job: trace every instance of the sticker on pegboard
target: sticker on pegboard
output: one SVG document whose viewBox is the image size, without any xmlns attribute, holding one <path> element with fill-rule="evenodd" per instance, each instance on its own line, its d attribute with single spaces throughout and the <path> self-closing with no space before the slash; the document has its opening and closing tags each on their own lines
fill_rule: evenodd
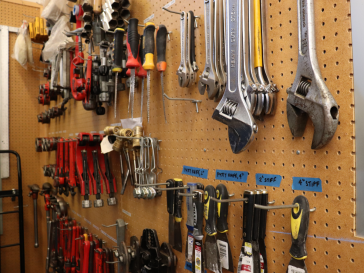
<svg viewBox="0 0 364 273">
<path fill-rule="evenodd" d="M 235 182 L 239 182 L 246 183 L 247 181 L 248 176 L 248 172 L 244 171 L 239 171 L 221 170 L 216 170 L 215 177 L 216 180 L 222 180 Z"/>
<path fill-rule="evenodd" d="M 208 177 L 208 170 L 206 169 L 198 168 L 184 165 L 183 167 L 182 174 L 188 175 L 200 178 L 207 179 Z"/>
<path fill-rule="evenodd" d="M 257 173 L 256 176 L 256 184 L 261 186 L 265 186 L 280 187 L 281 179 L 282 181 L 282 176 L 278 175 L 270 174 Z"/>
<path fill-rule="evenodd" d="M 310 191 L 321 192 L 322 192 L 322 185 L 321 180 L 320 178 L 316 178 L 298 177 L 293 177 L 292 190 Z"/>
</svg>

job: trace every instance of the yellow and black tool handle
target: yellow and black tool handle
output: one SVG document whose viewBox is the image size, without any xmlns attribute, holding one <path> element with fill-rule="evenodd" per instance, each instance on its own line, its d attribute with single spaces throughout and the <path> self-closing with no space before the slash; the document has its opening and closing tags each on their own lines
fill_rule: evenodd
<svg viewBox="0 0 364 273">
<path fill-rule="evenodd" d="M 294 259 L 298 260 L 302 260 L 307 258 L 306 244 L 309 222 L 309 216 L 310 212 L 309 203 L 306 197 L 302 196 L 298 196 L 294 199 L 293 204 L 298 204 L 299 208 L 293 208 L 291 212 L 291 230 L 292 244 L 290 250 L 290 254 Z"/>
<path fill-rule="evenodd" d="M 122 65 L 123 49 L 123 45 L 124 29 L 120 28 L 116 28 L 114 32 L 114 60 L 112 72 L 121 72 L 122 70 Z"/>
<path fill-rule="evenodd" d="M 223 233 L 227 232 L 228 230 L 227 218 L 228 212 L 229 203 L 225 202 L 226 203 L 217 203 L 217 228 L 218 232 Z M 224 200 L 229 199 L 229 195 L 226 186 L 223 184 L 219 184 L 216 188 L 216 198 L 220 200 Z"/>
<path fill-rule="evenodd" d="M 244 202 L 243 215 L 243 238 L 244 242 L 251 242 L 252 240 L 253 221 L 254 215 L 254 204 L 255 196 L 254 191 L 246 190 L 244 192 L 244 198 L 247 198 L 247 201 Z"/>
<path fill-rule="evenodd" d="M 170 215 L 174 215 L 175 197 L 175 191 L 172 190 L 168 190 L 167 193 L 167 210 Z M 166 186 L 167 188 L 171 188 L 175 187 L 175 181 L 173 179 L 169 179 L 168 181 L 167 179 L 167 183 L 170 183 Z"/>
<path fill-rule="evenodd" d="M 167 29 L 164 25 L 160 25 L 156 35 L 157 58 L 157 69 L 159 72 L 163 72 L 165 71 L 167 66 L 166 57 L 166 49 L 167 33 Z"/>
<path fill-rule="evenodd" d="M 215 189 L 212 185 L 208 185 L 205 189 L 204 202 L 204 210 L 205 226 L 205 230 L 207 234 L 207 235 L 212 236 L 216 234 L 217 233 L 216 226 L 217 205 L 217 203 L 211 200 L 211 197 L 216 198 L 216 194 Z"/>
<path fill-rule="evenodd" d="M 193 234 L 195 239 L 198 240 L 202 241 L 203 235 L 203 230 L 202 232 L 203 224 L 203 220 L 204 214 L 203 216 L 204 205 L 203 192 L 202 194 L 199 190 L 193 199 L 194 220 L 193 224 L 194 228 Z"/>
<path fill-rule="evenodd" d="M 155 25 L 152 23 L 148 23 L 144 30 L 143 37 L 143 47 L 144 61 L 142 65 L 145 70 L 153 70 L 155 66 L 153 61 L 155 48 L 154 41 Z"/>
</svg>

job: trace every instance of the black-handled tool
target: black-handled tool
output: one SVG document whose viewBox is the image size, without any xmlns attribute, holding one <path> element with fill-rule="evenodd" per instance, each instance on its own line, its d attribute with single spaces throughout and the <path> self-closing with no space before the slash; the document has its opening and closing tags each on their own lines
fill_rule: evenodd
<svg viewBox="0 0 364 273">
<path fill-rule="evenodd" d="M 292 244 L 289 252 L 291 256 L 290 262 L 288 266 L 287 273 L 292 272 L 301 272 L 302 270 L 307 273 L 307 269 L 305 264 L 305 260 L 307 257 L 306 243 L 309 223 L 309 218 L 310 210 L 309 203 L 306 197 L 302 196 L 297 196 L 292 203 L 299 206 L 296 208 L 292 208 L 291 215 L 291 232 Z"/>
<path fill-rule="evenodd" d="M 205 267 L 210 270 L 216 272 L 221 272 L 221 268 L 220 257 L 218 249 L 215 235 L 217 234 L 216 224 L 217 208 L 217 203 L 211 200 L 211 197 L 216 198 L 216 194 L 215 189 L 212 185 L 208 185 L 205 189 L 204 202 L 204 208 L 205 228 L 206 236 L 204 248 L 205 250 Z"/>
<path fill-rule="evenodd" d="M 174 241 L 174 216 L 175 208 L 174 210 L 175 204 L 175 195 L 174 191 L 170 190 L 168 191 L 167 192 L 167 210 L 169 214 L 169 243 L 173 248 L 175 244 Z M 169 188 L 171 188 L 175 187 L 175 181 L 172 179 L 167 180 L 167 182 L 168 183 L 170 183 L 165 187 Z"/>
<path fill-rule="evenodd" d="M 40 190 L 40 187 L 36 184 L 32 184 L 34 185 L 28 185 L 28 187 L 30 190 L 29 194 L 28 195 L 30 198 L 31 196 L 33 200 L 34 212 L 34 238 L 35 244 L 34 242 L 34 247 L 37 248 L 39 247 L 38 236 L 38 229 L 37 210 L 37 202 L 38 194 Z"/>
<path fill-rule="evenodd" d="M 253 227 L 252 236 L 252 245 L 253 255 L 254 273 L 260 273 L 261 266 L 260 265 L 260 258 L 259 241 L 258 243 L 259 237 L 260 217 L 261 209 L 256 208 L 254 207 Z M 254 191 L 255 195 L 255 199 L 254 204 L 262 205 L 261 204 L 261 192 L 260 190 L 256 190 Z"/>
<path fill-rule="evenodd" d="M 182 196 L 179 195 L 179 193 L 183 193 L 184 189 L 180 189 L 182 190 L 175 190 L 175 196 L 174 217 L 174 249 L 180 252 L 182 252 L 182 239 L 181 228 L 182 214 L 181 210 L 182 206 Z M 183 187 L 183 184 L 182 179 L 176 179 L 178 178 L 174 179 L 176 188 L 177 187 Z"/>
<path fill-rule="evenodd" d="M 228 213 L 229 203 L 225 202 L 220 202 L 222 203 L 217 203 L 217 244 L 221 261 L 221 266 L 231 272 L 234 272 L 233 261 L 230 246 L 227 235 L 228 230 L 228 226 L 227 219 Z M 224 184 L 219 184 L 216 188 L 216 198 L 220 200 L 225 200 L 229 199 L 228 190 Z"/>
<path fill-rule="evenodd" d="M 204 201 L 204 194 L 197 190 L 196 195 L 193 199 L 194 219 L 193 225 L 194 225 L 193 235 L 195 240 L 194 247 L 194 256 L 192 268 L 195 270 L 192 272 L 199 272 L 204 273 L 204 262 L 205 264 L 204 255 L 205 255 L 203 247 L 203 235 Z"/>
<path fill-rule="evenodd" d="M 263 272 L 268 272 L 267 262 L 267 258 L 265 242 L 266 231 L 267 211 L 268 210 L 260 210 L 260 215 L 259 236 L 259 246 L 261 262 L 261 269 L 265 271 Z M 262 190 L 261 193 L 261 205 L 266 206 L 268 205 L 268 191 L 266 190 Z"/>
<path fill-rule="evenodd" d="M 191 20 L 190 29 L 190 35 L 191 37 L 189 38 L 190 42 L 190 58 L 191 66 L 192 70 L 196 73 L 198 71 L 198 67 L 196 62 L 195 47 L 195 17 L 193 11 L 189 11 L 189 20 Z"/>
<path fill-rule="evenodd" d="M 161 82 L 162 97 L 163 107 L 165 122 L 167 122 L 165 108 L 164 87 L 163 79 L 164 71 L 165 71 L 167 66 L 166 57 L 166 44 L 168 32 L 166 27 L 163 25 L 159 25 L 156 36 L 157 56 L 157 70 L 160 72 Z"/>
<path fill-rule="evenodd" d="M 122 72 L 122 68 L 123 50 L 123 45 L 124 29 L 120 28 L 116 28 L 114 32 L 114 48 L 113 53 L 114 51 L 114 61 L 113 65 L 112 72 L 115 73 L 115 84 L 114 105 L 114 116 L 116 119 L 117 105 L 117 98 L 118 74 Z"/>
</svg>

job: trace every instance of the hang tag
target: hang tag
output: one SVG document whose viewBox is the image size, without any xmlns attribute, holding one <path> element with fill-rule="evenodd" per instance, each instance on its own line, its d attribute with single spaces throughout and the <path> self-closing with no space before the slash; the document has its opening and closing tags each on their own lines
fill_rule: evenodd
<svg viewBox="0 0 364 273">
<path fill-rule="evenodd" d="M 265 268 L 264 267 L 264 260 L 262 255 L 260 253 L 260 267 L 261 265 L 260 273 L 264 273 Z"/>
<path fill-rule="evenodd" d="M 217 240 L 218 251 L 219 251 L 221 263 L 222 268 L 229 269 L 229 265 L 228 248 L 228 243 L 224 241 L 220 240 Z"/>
<path fill-rule="evenodd" d="M 201 246 L 200 246 L 196 244 L 195 247 L 195 273 L 202 273 L 202 259 L 201 250 Z"/>
<path fill-rule="evenodd" d="M 137 126 L 143 127 L 142 126 L 142 120 L 139 116 L 139 118 L 135 118 L 123 119 L 119 120 L 121 121 L 121 124 L 122 128 L 128 128 L 132 129 Z"/>
<path fill-rule="evenodd" d="M 187 260 L 188 262 L 192 262 L 193 248 L 194 242 L 194 238 L 192 234 L 190 233 L 188 233 L 188 253 L 187 251 L 188 255 Z"/>
<path fill-rule="evenodd" d="M 106 136 L 106 138 L 105 136 L 100 144 L 101 148 L 102 155 L 103 154 L 105 154 L 111 152 L 113 150 L 112 147 L 113 145 L 109 142 L 108 137 L 110 136 Z"/>
<path fill-rule="evenodd" d="M 240 255 L 239 260 L 237 273 L 252 273 L 253 271 L 253 261 L 252 256 L 247 256 L 243 253 L 241 251 Z"/>
<path fill-rule="evenodd" d="M 295 267 L 291 265 L 290 266 L 289 264 L 287 273 L 305 273 L 305 270 L 300 268 Z"/>
</svg>

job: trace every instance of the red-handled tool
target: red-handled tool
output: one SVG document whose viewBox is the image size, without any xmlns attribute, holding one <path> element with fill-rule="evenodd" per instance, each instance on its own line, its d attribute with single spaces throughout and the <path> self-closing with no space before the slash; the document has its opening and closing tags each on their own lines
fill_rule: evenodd
<svg viewBox="0 0 364 273">
<path fill-rule="evenodd" d="M 93 176 L 93 192 L 96 196 L 96 200 L 94 202 L 94 207 L 102 207 L 104 202 L 101 198 L 101 194 L 103 194 L 103 185 L 101 179 L 101 172 L 99 159 L 101 154 L 101 151 L 100 144 L 103 138 L 104 137 L 100 134 L 95 133 L 90 136 L 92 136 L 92 140 L 89 144 L 89 145 L 91 152 L 93 165 L 92 163 L 92 171 L 91 172 Z"/>
<path fill-rule="evenodd" d="M 89 266 L 90 248 L 90 241 L 88 239 L 88 235 L 86 233 L 82 236 L 84 236 L 83 249 L 82 269 L 82 273 L 89 273 Z"/>
<path fill-rule="evenodd" d="M 144 89 L 144 80 L 147 76 L 147 71 L 143 68 L 142 63 L 144 62 L 143 45 L 142 40 L 143 42 L 143 35 L 141 35 L 140 43 L 139 48 L 139 53 L 138 60 L 140 65 L 137 76 L 142 79 L 141 96 L 141 120 L 143 116 L 143 107 Z"/>
<path fill-rule="evenodd" d="M 72 197 L 73 196 L 76 194 L 75 189 L 77 185 L 76 163 L 76 141 L 75 141 L 72 139 L 71 138 L 69 144 L 68 142 L 69 150 L 69 182 L 68 182 L 71 193 Z"/>
<path fill-rule="evenodd" d="M 103 154 L 99 153 L 99 162 L 104 182 L 105 180 L 106 191 L 109 196 L 110 197 L 106 200 L 109 206 L 113 206 L 117 204 L 117 202 L 115 196 L 116 191 L 117 193 L 116 181 L 111 171 L 110 165 L 109 158 L 108 154 Z"/>
</svg>

